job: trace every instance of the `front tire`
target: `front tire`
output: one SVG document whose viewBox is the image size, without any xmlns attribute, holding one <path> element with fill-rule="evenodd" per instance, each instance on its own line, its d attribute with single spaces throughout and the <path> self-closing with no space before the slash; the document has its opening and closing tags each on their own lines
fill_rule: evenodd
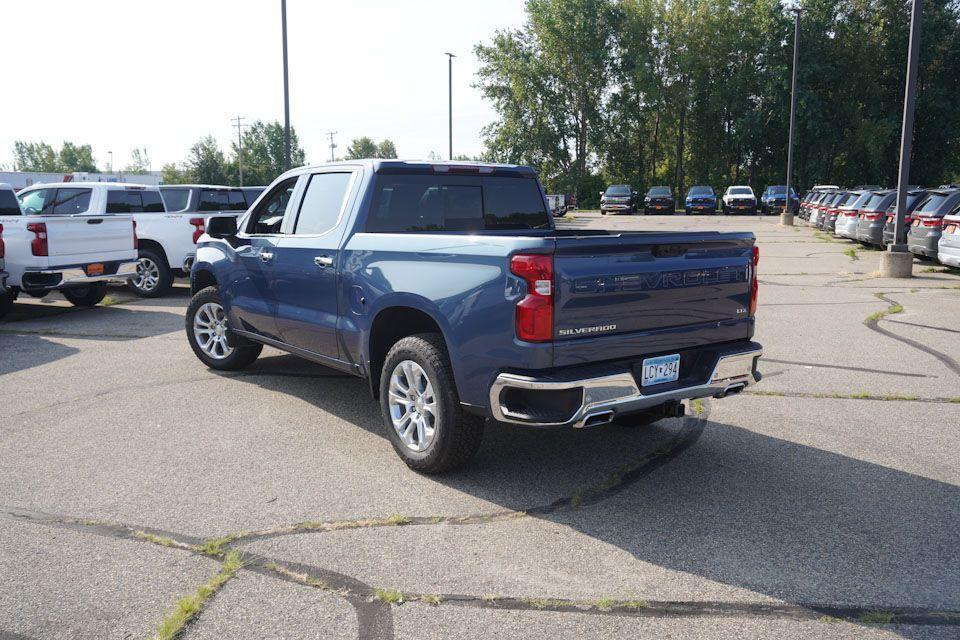
<svg viewBox="0 0 960 640">
<path fill-rule="evenodd" d="M 159 297 L 167 293 L 173 285 L 174 277 L 165 257 L 152 249 L 141 249 L 138 253 L 137 276 L 128 281 L 128 286 L 136 295 L 146 298 L 154 298 Z"/>
<path fill-rule="evenodd" d="M 217 287 L 211 286 L 200 291 L 192 299 L 186 311 L 185 326 L 188 341 L 195 355 L 206 365 L 212 369 L 230 371 L 242 369 L 256 360 L 262 351 L 263 345 L 238 336 L 228 337 L 229 328 Z"/>
<path fill-rule="evenodd" d="M 12 309 L 18 294 L 13 290 L 8 290 L 0 292 L 0 319 L 7 315 Z"/>
<path fill-rule="evenodd" d="M 72 305 L 80 307 L 91 307 L 95 306 L 103 300 L 107 292 L 107 284 L 104 282 L 97 282 L 86 286 L 66 288 L 61 291 L 64 296 Z"/>
<path fill-rule="evenodd" d="M 484 421 L 481 417 L 465 413 L 461 406 L 446 348 L 442 337 L 434 332 L 404 337 L 395 343 L 386 356 L 380 379 L 381 412 L 388 436 L 396 452 L 410 469 L 427 474 L 443 473 L 462 466 L 474 457 L 482 441 Z"/>
</svg>

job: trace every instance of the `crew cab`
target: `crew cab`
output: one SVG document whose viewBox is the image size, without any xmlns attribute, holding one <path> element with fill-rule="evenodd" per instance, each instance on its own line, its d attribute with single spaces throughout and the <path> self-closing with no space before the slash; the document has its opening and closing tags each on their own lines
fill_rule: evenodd
<svg viewBox="0 0 960 640">
<path fill-rule="evenodd" d="M 136 274 L 136 228 L 132 217 L 97 215 L 103 209 L 107 191 L 114 183 L 62 183 L 34 185 L 16 194 L 18 205 L 15 209 L 5 196 L 0 218 L 5 269 L 8 273 L 5 305 L 9 306 L 21 292 L 36 297 L 41 297 L 58 289 L 70 303 L 79 306 L 95 306 L 105 297 L 107 280 L 125 280 Z M 0 185 L 0 192 L 13 193 L 10 185 Z"/>
<path fill-rule="evenodd" d="M 757 214 L 757 199 L 751 187 L 746 185 L 735 185 L 728 187 L 722 198 L 722 209 L 724 214 L 742 213 Z"/>
<path fill-rule="evenodd" d="M 713 189 L 711 186 L 696 185 L 691 187 L 686 194 L 685 203 L 685 212 L 689 215 L 695 212 L 717 214 L 717 199 Z"/>
<path fill-rule="evenodd" d="M 671 187 L 667 186 L 654 186 L 649 189 L 644 197 L 644 213 L 649 214 L 653 212 L 675 214 L 675 201 Z"/>
<path fill-rule="evenodd" d="M 630 214 L 636 213 L 636 193 L 630 185 L 625 185 L 621 184 L 608 186 L 605 191 L 600 193 L 600 211 L 603 216 L 608 213 L 623 212 Z"/>
<path fill-rule="evenodd" d="M 784 211 L 787 206 L 787 189 L 786 185 L 771 185 L 766 188 L 761 197 L 761 210 L 763 214 L 770 215 Z M 794 213 L 798 212 L 800 201 L 794 189 L 791 186 L 789 198 L 789 211 Z"/>
<path fill-rule="evenodd" d="M 193 296 L 184 319 L 188 344 L 205 366 L 232 371 L 252 364 L 266 344 L 367 380 L 372 397 L 379 401 L 384 429 L 397 453 L 413 469 L 431 474 L 463 465 L 478 450 L 486 419 L 517 425 L 584 428 L 612 422 L 636 426 L 683 413 L 682 399 L 732 395 L 761 378 L 756 366 L 762 348 L 752 340 L 757 299 L 757 250 L 752 232 L 621 232 L 556 229 L 535 171 L 518 165 L 359 160 L 297 168 L 280 176 L 242 219 L 213 218 L 199 242 L 191 277 Z"/>
<path fill-rule="evenodd" d="M 203 233 L 206 220 L 214 216 L 238 216 L 246 210 L 248 198 L 255 199 L 255 193 L 247 193 L 241 189 L 211 185 L 175 185 L 160 187 L 140 185 L 122 185 L 109 193 L 106 213 L 113 214 L 119 213 L 132 214 L 137 222 L 139 241 L 137 276 L 129 281 L 129 286 L 138 296 L 150 298 L 162 296 L 173 286 L 175 276 L 187 276 L 195 256 L 196 241 Z"/>
</svg>

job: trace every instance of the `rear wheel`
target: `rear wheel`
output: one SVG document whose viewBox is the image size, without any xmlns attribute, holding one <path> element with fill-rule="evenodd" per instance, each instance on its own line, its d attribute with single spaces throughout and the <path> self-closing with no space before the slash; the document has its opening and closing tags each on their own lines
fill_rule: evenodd
<svg viewBox="0 0 960 640">
<path fill-rule="evenodd" d="M 412 470 L 429 474 L 445 472 L 466 464 L 476 453 L 482 441 L 484 421 L 481 417 L 466 413 L 461 407 L 445 344 L 441 336 L 433 332 L 405 337 L 393 345 L 386 357 L 380 379 L 380 394 L 382 417 L 390 440 L 396 452 Z"/>
<path fill-rule="evenodd" d="M 197 357 L 210 368 L 221 370 L 236 370 L 244 368 L 256 360 L 262 351 L 263 345 L 251 341 L 239 336 L 230 336 L 228 323 L 217 288 L 211 286 L 202 290 L 195 295 L 188 306 L 185 319 L 185 327 L 189 344 Z"/>
<path fill-rule="evenodd" d="M 63 289 L 62 293 L 69 302 L 75 306 L 84 307 L 92 307 L 101 302 L 106 295 L 107 291 L 107 285 L 103 281 L 80 287 L 74 287 Z"/>
<path fill-rule="evenodd" d="M 128 281 L 128 287 L 139 296 L 147 298 L 152 298 L 161 296 L 168 292 L 173 283 L 173 274 L 164 256 L 151 249 L 140 249 L 139 254 L 139 260 L 137 266 L 137 276 Z"/>
</svg>

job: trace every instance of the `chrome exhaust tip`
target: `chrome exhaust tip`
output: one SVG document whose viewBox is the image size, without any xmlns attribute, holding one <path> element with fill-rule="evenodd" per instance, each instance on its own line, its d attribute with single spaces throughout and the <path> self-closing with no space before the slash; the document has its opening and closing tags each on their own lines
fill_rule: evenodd
<svg viewBox="0 0 960 640">
<path fill-rule="evenodd" d="M 585 428 L 610 423 L 614 417 L 614 412 L 609 410 L 595 413 L 589 415 L 584 418 L 582 427 Z"/>
</svg>

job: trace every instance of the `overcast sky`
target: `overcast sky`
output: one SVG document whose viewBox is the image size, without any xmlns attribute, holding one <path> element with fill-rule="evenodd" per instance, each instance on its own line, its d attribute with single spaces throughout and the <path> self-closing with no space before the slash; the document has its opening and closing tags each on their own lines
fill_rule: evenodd
<svg viewBox="0 0 960 640">
<path fill-rule="evenodd" d="M 14 140 L 45 141 L 58 147 L 63 140 L 92 144 L 98 165 L 105 170 L 111 150 L 117 171 L 127 164 L 131 148 L 147 146 L 154 171 L 165 163 L 183 161 L 191 144 L 203 135 L 214 134 L 224 147 L 236 132 L 229 120 L 238 114 L 250 119 L 283 120 L 280 0 L 5 0 L 0 44 L 6 87 L 0 106 L 0 165 L 12 165 Z M 481 152 L 480 129 L 496 115 L 473 87 L 477 65 L 472 49 L 479 42 L 489 42 L 496 30 L 523 24 L 523 0 L 347 0 L 287 0 L 292 123 L 311 163 L 330 159 L 326 132 L 335 129 L 339 155 L 354 137 L 392 138 L 401 157 L 423 158 L 431 151 L 447 155 L 447 51 L 454 52 L 454 154 Z"/>
</svg>

